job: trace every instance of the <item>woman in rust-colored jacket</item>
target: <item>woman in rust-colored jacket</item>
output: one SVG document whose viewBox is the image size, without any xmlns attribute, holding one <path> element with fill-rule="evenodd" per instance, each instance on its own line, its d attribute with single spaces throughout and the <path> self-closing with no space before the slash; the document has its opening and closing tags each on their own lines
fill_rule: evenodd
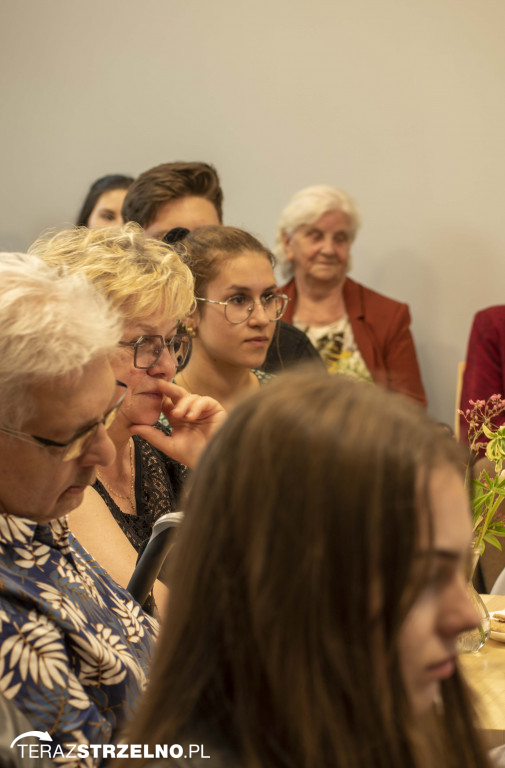
<svg viewBox="0 0 505 768">
<path fill-rule="evenodd" d="M 304 189 L 297 193 L 282 213 L 278 228 L 276 254 L 284 275 L 292 278 L 281 289 L 292 299 L 283 318 L 305 331 L 322 356 L 330 372 L 341 372 L 375 382 L 387 389 L 401 393 L 423 405 L 427 403 L 410 326 L 410 313 L 407 305 L 380 294 L 354 281 L 347 276 L 351 260 L 350 248 L 359 226 L 359 216 L 354 203 L 347 194 L 331 186 L 317 186 Z"/>
</svg>

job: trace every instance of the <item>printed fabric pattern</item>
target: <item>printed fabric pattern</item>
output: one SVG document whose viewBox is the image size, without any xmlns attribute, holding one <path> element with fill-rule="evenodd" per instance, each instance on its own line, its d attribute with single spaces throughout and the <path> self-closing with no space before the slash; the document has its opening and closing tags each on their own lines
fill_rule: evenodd
<svg viewBox="0 0 505 768">
<path fill-rule="evenodd" d="M 36 730 L 48 731 L 53 739 L 52 745 L 113 743 L 118 730 L 131 714 L 145 685 L 158 624 L 144 613 L 128 592 L 117 585 L 69 532 L 66 517 L 43 524 L 26 518 L 0 514 L 0 689 L 7 698 L 14 700 Z M 72 768 L 77 765 L 92 768 L 98 761 L 93 758 L 66 758 L 67 746 L 54 762 Z"/>
<path fill-rule="evenodd" d="M 372 382 L 373 378 L 365 363 L 355 340 L 351 325 L 347 314 L 337 321 L 323 328 L 313 327 L 300 323 L 295 317 L 293 321 L 296 327 L 306 333 L 312 343 L 319 352 L 330 374 L 341 373 L 359 379 Z"/>
<path fill-rule="evenodd" d="M 251 369 L 253 374 L 257 377 L 260 385 L 266 384 L 276 376 L 274 374 L 264 371 L 257 369 Z"/>
</svg>

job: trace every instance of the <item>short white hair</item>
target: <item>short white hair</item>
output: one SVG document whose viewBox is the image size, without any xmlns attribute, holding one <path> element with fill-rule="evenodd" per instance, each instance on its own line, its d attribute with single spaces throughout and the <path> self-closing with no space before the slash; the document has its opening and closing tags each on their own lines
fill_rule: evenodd
<svg viewBox="0 0 505 768">
<path fill-rule="evenodd" d="M 82 276 L 59 273 L 36 256 L 17 253 L 0 253 L 0 425 L 18 429 L 33 412 L 34 405 L 29 396 L 29 389 L 35 384 L 69 374 L 79 375 L 87 364 L 97 358 L 112 353 L 121 337 L 122 323 L 117 313 L 110 305 Z"/>
<path fill-rule="evenodd" d="M 351 240 L 355 238 L 361 222 L 358 210 L 355 201 L 345 192 L 335 187 L 328 185 L 318 185 L 305 188 L 297 192 L 282 211 L 277 227 L 276 243 L 274 250 L 278 266 L 283 278 L 287 280 L 293 276 L 293 266 L 291 261 L 287 259 L 284 241 L 285 234 L 291 237 L 300 226 L 314 224 L 321 216 L 330 211 L 340 211 L 348 215 L 350 220 Z"/>
</svg>

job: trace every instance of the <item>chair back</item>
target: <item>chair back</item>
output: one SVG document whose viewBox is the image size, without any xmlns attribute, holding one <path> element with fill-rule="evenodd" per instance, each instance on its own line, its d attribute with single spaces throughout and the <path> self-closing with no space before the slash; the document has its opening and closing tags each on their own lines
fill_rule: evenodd
<svg viewBox="0 0 505 768">
<path fill-rule="evenodd" d="M 460 403 L 462 390 L 463 378 L 466 365 L 466 361 L 459 361 L 457 369 L 456 391 L 455 404 L 454 432 L 456 438 L 459 442 L 460 432 L 460 417 L 457 411 L 461 408 Z"/>
<path fill-rule="evenodd" d="M 154 524 L 150 538 L 143 552 L 138 561 L 127 588 L 130 593 L 142 606 L 150 593 L 164 563 L 172 542 L 174 530 L 182 521 L 184 517 L 184 512 L 164 513 Z"/>
</svg>

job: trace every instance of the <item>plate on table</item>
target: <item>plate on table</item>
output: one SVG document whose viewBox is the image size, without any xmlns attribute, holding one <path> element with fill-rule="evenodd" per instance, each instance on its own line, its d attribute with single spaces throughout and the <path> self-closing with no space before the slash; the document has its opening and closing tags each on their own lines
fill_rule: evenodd
<svg viewBox="0 0 505 768">
<path fill-rule="evenodd" d="M 491 630 L 489 637 L 494 640 L 505 644 L 505 632 L 497 632 Z M 490 612 L 490 618 L 492 619 L 495 613 L 499 613 L 503 615 L 505 614 L 505 611 L 496 611 L 494 612 Z M 504 625 L 504 631 L 505 629 L 505 623 Z"/>
</svg>

